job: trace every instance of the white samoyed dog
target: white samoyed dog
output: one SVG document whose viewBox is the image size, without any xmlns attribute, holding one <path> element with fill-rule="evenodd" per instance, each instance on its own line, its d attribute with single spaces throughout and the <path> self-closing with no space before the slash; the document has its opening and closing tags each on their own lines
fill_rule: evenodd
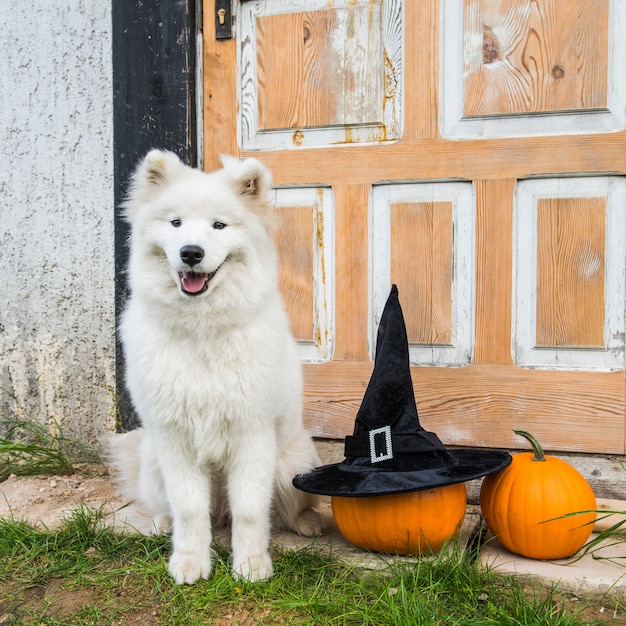
<svg viewBox="0 0 626 626">
<path fill-rule="evenodd" d="M 142 503 L 152 516 L 158 533 L 171 527 L 173 544 L 168 570 L 178 584 L 190 584 L 212 573 L 211 516 L 228 514 L 232 525 L 232 570 L 235 577 L 254 581 L 269 578 L 273 573 L 269 547 L 272 517 L 282 527 L 308 537 L 321 533 L 320 516 L 313 510 L 316 500 L 292 487 L 292 478 L 320 464 L 311 437 L 303 427 L 301 366 L 278 289 L 277 255 L 273 239 L 273 211 L 268 198 L 271 186 L 269 171 L 256 159 L 223 158 L 224 168 L 208 174 L 186 166 L 172 153 L 152 150 L 135 170 L 124 211 L 131 228 L 130 257 L 128 275 L 131 294 L 121 320 L 120 331 L 126 362 L 127 385 L 143 428 L 113 437 L 111 453 L 125 495 Z"/>
</svg>

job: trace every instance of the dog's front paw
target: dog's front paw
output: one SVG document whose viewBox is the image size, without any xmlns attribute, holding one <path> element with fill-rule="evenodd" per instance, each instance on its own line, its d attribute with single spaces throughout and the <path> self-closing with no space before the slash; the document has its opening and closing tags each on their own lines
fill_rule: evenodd
<svg viewBox="0 0 626 626">
<path fill-rule="evenodd" d="M 250 582 L 255 582 L 269 579 L 273 574 L 273 568 L 271 559 L 268 552 L 262 554 L 254 555 L 241 559 L 236 562 L 233 559 L 233 577 L 237 580 L 246 580 Z"/>
<path fill-rule="evenodd" d="M 316 511 L 310 509 L 304 509 L 298 516 L 295 521 L 294 528 L 293 530 L 298 534 L 305 537 L 310 537 L 322 535 L 323 525 L 321 517 Z"/>
<path fill-rule="evenodd" d="M 173 553 L 169 560 L 168 571 L 176 583 L 180 585 L 185 584 L 192 584 L 201 579 L 208 579 L 211 573 L 211 561 L 209 556 L 203 557 L 195 554 L 183 553 Z"/>
</svg>

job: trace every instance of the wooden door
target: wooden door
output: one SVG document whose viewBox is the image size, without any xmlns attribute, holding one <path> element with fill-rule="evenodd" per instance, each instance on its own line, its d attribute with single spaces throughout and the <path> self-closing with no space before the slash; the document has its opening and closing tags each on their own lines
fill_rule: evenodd
<svg viewBox="0 0 626 626">
<path fill-rule="evenodd" d="M 207 170 L 219 166 L 218 154 L 254 155 L 272 169 L 280 215 L 281 284 L 305 364 L 305 420 L 315 436 L 340 439 L 350 433 L 371 372 L 374 334 L 391 283 L 397 283 L 407 324 L 415 394 L 422 424 L 451 445 L 518 447 L 512 428 L 521 426 L 537 435 L 549 449 L 623 454 L 625 409 L 624 338 L 626 231 L 626 72 L 626 3 L 616 0 L 280 0 L 233 1 L 234 38 L 216 41 L 214 0 L 204 0 L 204 162 Z"/>
</svg>

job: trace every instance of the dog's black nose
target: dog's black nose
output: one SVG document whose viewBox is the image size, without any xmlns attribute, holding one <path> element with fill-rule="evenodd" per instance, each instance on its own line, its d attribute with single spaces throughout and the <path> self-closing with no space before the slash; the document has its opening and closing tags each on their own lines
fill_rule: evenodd
<svg viewBox="0 0 626 626">
<path fill-rule="evenodd" d="M 180 257 L 183 262 L 191 267 L 201 262 L 204 256 L 204 252 L 203 248 L 197 245 L 185 245 L 180 250 Z"/>
</svg>

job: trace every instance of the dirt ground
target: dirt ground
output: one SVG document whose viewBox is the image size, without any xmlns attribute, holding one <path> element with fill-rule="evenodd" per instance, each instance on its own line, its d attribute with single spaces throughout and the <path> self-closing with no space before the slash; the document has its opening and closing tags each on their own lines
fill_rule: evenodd
<svg viewBox="0 0 626 626">
<path fill-rule="evenodd" d="M 118 508 L 124 504 L 117 495 L 111 479 L 104 470 L 94 470 L 86 474 L 76 474 L 69 476 L 46 476 L 24 477 L 12 476 L 6 481 L 0 484 L 0 516 L 5 518 L 12 516 L 17 519 L 25 520 L 34 525 L 44 523 L 49 528 L 55 528 L 65 515 L 82 503 L 90 507 L 96 508 L 107 502 L 112 509 Z"/>
<path fill-rule="evenodd" d="M 20 520 L 24 520 L 35 526 L 45 525 L 48 529 L 55 529 L 72 510 L 82 504 L 95 509 L 103 506 L 108 518 L 117 526 L 123 526 L 126 522 L 141 532 L 150 533 L 151 524 L 150 519 L 135 507 L 128 507 L 129 503 L 120 497 L 116 491 L 113 479 L 102 466 L 86 467 L 86 471 L 67 476 L 42 476 L 28 477 L 12 476 L 0 485 L 0 517 L 13 517 Z"/>
</svg>

